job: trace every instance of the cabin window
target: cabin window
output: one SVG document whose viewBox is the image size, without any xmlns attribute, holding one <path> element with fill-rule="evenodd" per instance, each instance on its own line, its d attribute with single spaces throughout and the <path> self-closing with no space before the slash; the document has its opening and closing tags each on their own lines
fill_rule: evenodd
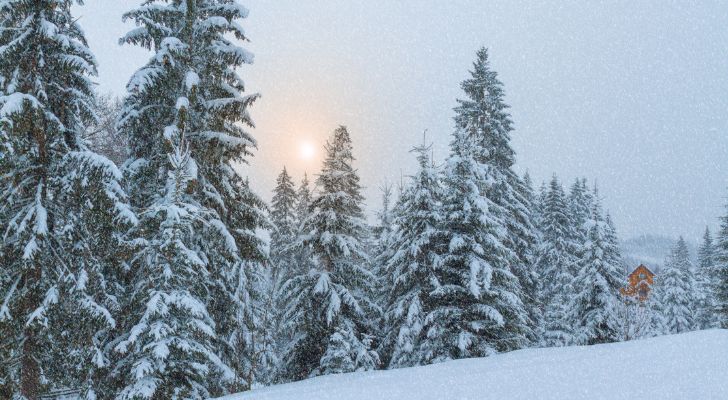
<svg viewBox="0 0 728 400">
<path fill-rule="evenodd" d="M 639 276 L 640 279 L 643 280 L 647 277 L 646 276 L 645 273 L 640 273 Z"/>
</svg>

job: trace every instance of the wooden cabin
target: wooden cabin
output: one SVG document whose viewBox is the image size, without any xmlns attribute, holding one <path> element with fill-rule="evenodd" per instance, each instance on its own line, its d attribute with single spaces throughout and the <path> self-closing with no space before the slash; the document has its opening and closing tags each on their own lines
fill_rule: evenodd
<svg viewBox="0 0 728 400">
<path fill-rule="evenodd" d="M 656 275 L 643 264 L 640 264 L 633 272 L 628 275 L 628 286 L 619 290 L 625 296 L 637 297 L 639 301 L 645 301 L 648 297 L 652 286 L 654 282 L 654 276 Z"/>
</svg>

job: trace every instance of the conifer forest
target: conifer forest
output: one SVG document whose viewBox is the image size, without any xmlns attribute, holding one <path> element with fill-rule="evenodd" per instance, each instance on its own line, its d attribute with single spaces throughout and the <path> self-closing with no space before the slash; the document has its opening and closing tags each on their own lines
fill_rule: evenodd
<svg viewBox="0 0 728 400">
<path fill-rule="evenodd" d="M 614 373 L 593 367 L 614 357 L 650 379 L 666 378 L 681 392 L 659 395 L 657 388 L 639 394 L 638 399 L 719 399 L 728 394 L 728 163 L 694 171 L 675 156 L 675 169 L 663 173 L 717 190 L 703 193 L 676 184 L 658 196 L 647 184 L 664 181 L 662 173 L 626 171 L 646 183 L 641 192 L 620 184 L 621 164 L 591 160 L 574 145 L 553 143 L 535 160 L 532 132 L 579 123 L 580 113 L 560 106 L 591 107 L 596 88 L 570 100 L 549 84 L 533 88 L 534 100 L 525 100 L 519 85 L 512 105 L 509 87 L 524 72 L 506 48 L 516 45 L 504 35 L 467 34 L 475 40 L 429 53 L 426 63 L 449 65 L 456 53 L 459 67 L 447 71 L 456 83 L 371 60 L 362 68 L 379 70 L 381 81 L 363 81 L 353 63 L 358 45 L 350 40 L 390 28 L 392 37 L 422 34 L 437 17 L 409 23 L 423 30 L 409 34 L 389 18 L 391 7 L 412 8 L 417 16 L 427 6 L 496 15 L 507 6 L 466 1 L 380 2 L 367 7 L 348 1 L 363 17 L 334 22 L 336 15 L 290 11 L 295 21 L 275 12 L 295 5 L 250 0 L 251 14 L 242 0 L 0 0 L 0 400 L 201 400 L 226 396 L 230 399 L 359 399 L 354 392 L 370 390 L 382 399 L 618 398 L 619 385 L 596 384 Z M 704 101 L 723 111 L 711 114 L 709 106 L 683 104 L 669 113 L 698 115 L 715 123 L 711 146 L 682 148 L 666 134 L 653 140 L 676 144 L 663 157 L 689 150 L 691 160 L 728 160 L 728 82 L 725 68 L 716 82 L 708 72 L 690 83 L 719 94 Z M 270 113 L 272 121 L 286 121 L 299 111 L 278 93 L 304 93 L 313 110 L 331 93 L 344 80 L 342 113 L 317 108 L 326 121 L 313 140 L 295 132 L 285 139 L 255 121 L 259 112 Z M 533 397 L 505 390 L 515 378 L 491 378 L 506 369 L 525 386 L 538 373 L 526 369 L 550 362 L 562 365 L 583 362 L 584 381 L 596 387 L 580 392 L 556 376 Z M 695 397 L 686 397 L 691 384 L 669 375 L 681 356 L 650 358 L 655 354 L 683 351 L 695 357 Z M 601 154 L 642 154 L 628 133 L 599 143 Z M 376 44 L 383 58 L 415 55 L 417 43 L 394 39 Z M 318 60 L 316 45 L 337 44 L 326 70 L 299 67 Z M 663 207 L 644 219 L 623 199 L 626 194 Z M 288 71 L 258 65 L 252 47 L 269 59 L 296 57 Z M 263 35 L 254 21 L 259 13 L 267 25 L 277 21 L 290 36 Z M 433 85 L 443 94 L 431 102 L 418 98 L 417 88 Z M 417 396 L 415 386 L 430 387 L 418 373 L 448 382 Z M 600 122 L 620 118 L 612 108 L 588 114 Z M 453 35 L 476 28 L 449 17 Z M 698 215 L 677 205 L 687 199 L 708 211 Z M 124 36 L 101 35 L 106 26 L 124 26 Z M 321 40 L 296 36 L 304 26 L 322 35 Z M 124 81 L 124 91 L 105 91 L 111 78 Z M 579 173 L 559 167 L 561 158 L 579 163 Z M 130 75 L 108 73 L 115 65 L 134 67 Z M 344 103 L 358 92 L 367 99 L 351 108 Z M 309 72 L 324 77 L 315 87 L 304 82 Z M 130 58 L 114 53 L 117 46 L 142 56 Z M 697 42 L 711 26 L 701 25 L 692 34 Z M 725 3 L 714 17 L 725 29 Z M 311 90 L 286 86 L 299 72 L 298 82 Z M 643 103 L 647 113 L 668 103 Z M 252 71 L 259 75 L 253 88 L 245 83 Z M 555 35 L 566 46 L 580 38 Z M 352 35 L 327 34 L 350 26 Z M 363 118 L 385 107 L 395 111 Z M 400 114 L 403 122 L 378 121 Z M 690 130 L 675 137 L 697 137 Z M 609 73 L 620 75 L 616 61 Z M 360 20 L 378 14 L 383 20 Z"/>
</svg>

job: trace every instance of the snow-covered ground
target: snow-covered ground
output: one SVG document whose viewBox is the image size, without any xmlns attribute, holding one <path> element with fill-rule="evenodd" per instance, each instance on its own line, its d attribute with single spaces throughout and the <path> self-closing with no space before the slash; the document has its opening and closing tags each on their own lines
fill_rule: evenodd
<svg viewBox="0 0 728 400">
<path fill-rule="evenodd" d="M 710 330 L 629 342 L 595 346 L 521 350 L 488 358 L 461 360 L 423 367 L 326 376 L 295 383 L 260 389 L 223 398 L 229 400 L 466 400 L 508 399 L 549 400 L 615 400 L 619 399 L 662 400 L 709 400 L 728 399 L 728 330 Z"/>
</svg>

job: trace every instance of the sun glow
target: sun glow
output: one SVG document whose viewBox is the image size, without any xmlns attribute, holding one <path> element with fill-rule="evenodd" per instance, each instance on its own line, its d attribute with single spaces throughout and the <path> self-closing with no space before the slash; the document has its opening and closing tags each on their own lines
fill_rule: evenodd
<svg viewBox="0 0 728 400">
<path fill-rule="evenodd" d="M 300 145 L 299 151 L 299 155 L 301 159 L 306 160 L 310 160 L 314 158 L 316 154 L 316 149 L 314 145 L 309 142 L 302 142 Z"/>
</svg>

